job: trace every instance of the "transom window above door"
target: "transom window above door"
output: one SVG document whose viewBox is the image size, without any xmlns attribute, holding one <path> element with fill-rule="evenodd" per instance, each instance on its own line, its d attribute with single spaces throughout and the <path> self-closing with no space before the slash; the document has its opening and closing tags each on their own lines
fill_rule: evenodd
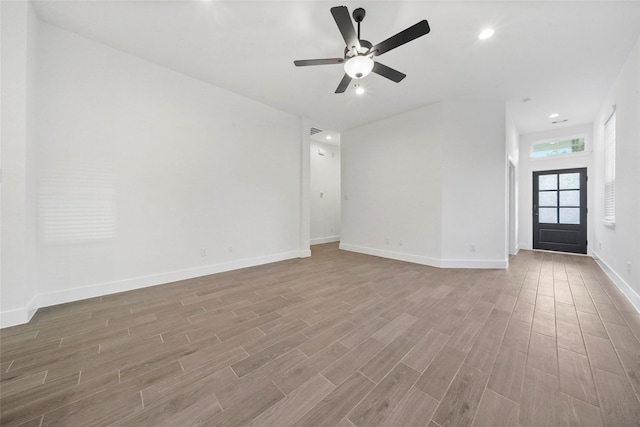
<svg viewBox="0 0 640 427">
<path fill-rule="evenodd" d="M 566 138 L 562 138 L 537 142 L 532 145 L 531 157 L 536 158 L 558 155 L 563 155 L 581 152 L 585 152 L 585 137 L 580 137 Z"/>
</svg>

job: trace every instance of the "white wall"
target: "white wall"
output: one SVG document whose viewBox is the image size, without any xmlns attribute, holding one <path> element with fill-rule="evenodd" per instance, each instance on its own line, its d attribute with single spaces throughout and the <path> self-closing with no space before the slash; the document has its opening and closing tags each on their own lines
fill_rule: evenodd
<svg viewBox="0 0 640 427">
<path fill-rule="evenodd" d="M 442 143 L 443 156 L 441 165 L 442 177 L 442 265 L 446 267 L 505 268 L 508 261 L 506 242 L 506 177 L 507 167 L 505 147 L 505 107 L 503 102 L 444 102 L 443 109 L 444 137 Z"/>
<path fill-rule="evenodd" d="M 26 197 L 37 197 L 38 307 L 298 256 L 309 256 L 309 239 L 301 239 L 304 217 L 302 176 L 308 173 L 308 162 L 302 162 L 304 148 L 301 135 L 301 119 L 94 42 L 47 24 L 39 23 L 35 132 L 37 172 L 37 189 L 22 191 Z M 16 291 L 16 281 L 3 281 L 2 299 Z M 24 308 L 25 301 L 16 301 L 12 308 Z M 3 257 L 4 272 L 9 258 Z M 19 322 L 15 318 L 2 326 Z"/>
<path fill-rule="evenodd" d="M 36 291 L 34 282 L 35 252 L 33 245 L 35 238 L 34 225 L 35 197 L 31 191 L 34 187 L 34 137 L 33 133 L 34 109 L 37 27 L 37 19 L 29 2 L 0 2 L 2 54 L 1 85 L 2 113 L 1 142 L 0 150 L 2 171 L 0 224 L 1 228 L 1 268 L 0 283 L 2 294 L 0 305 L 0 324 L 26 322 L 36 310 Z"/>
<path fill-rule="evenodd" d="M 310 146 L 310 176 L 311 244 L 315 244 L 339 241 L 340 233 L 340 145 L 325 143 L 312 140 Z"/>
<path fill-rule="evenodd" d="M 595 237 L 594 256 L 598 258 L 617 284 L 636 306 L 640 310 L 640 81 L 640 39 L 633 50 L 597 114 L 593 125 L 594 141 L 594 160 L 596 175 L 594 182 L 594 231 Z M 614 228 L 607 227 L 602 222 L 604 214 L 604 123 L 612 112 L 612 105 L 616 105 L 616 222 Z M 631 263 L 630 269 L 626 263 Z"/>
<path fill-rule="evenodd" d="M 519 236 L 518 240 L 520 249 L 532 249 L 533 243 L 532 200 L 533 172 L 549 170 L 577 168 L 586 168 L 589 179 L 587 186 L 587 205 L 588 209 L 587 222 L 587 233 L 589 244 L 587 248 L 588 254 L 592 253 L 593 244 L 592 240 L 594 216 L 593 214 L 594 196 L 592 153 L 592 124 L 579 125 L 540 132 L 520 135 L 520 155 L 518 180 L 519 184 Z M 578 136 L 585 135 L 585 152 L 537 158 L 530 158 L 532 144 L 544 140 L 565 137 Z"/>
<path fill-rule="evenodd" d="M 441 104 L 434 104 L 342 133 L 341 138 L 342 162 L 342 191 L 341 248 L 349 250 L 432 265 L 438 264 L 440 256 L 441 192 Z"/>
<path fill-rule="evenodd" d="M 445 102 L 431 105 L 345 132 L 342 136 L 342 217 L 341 248 L 349 250 L 442 267 L 496 268 L 506 266 L 505 231 L 505 114 L 503 102 Z M 470 252 L 471 245 L 475 245 L 475 252 Z"/>
</svg>

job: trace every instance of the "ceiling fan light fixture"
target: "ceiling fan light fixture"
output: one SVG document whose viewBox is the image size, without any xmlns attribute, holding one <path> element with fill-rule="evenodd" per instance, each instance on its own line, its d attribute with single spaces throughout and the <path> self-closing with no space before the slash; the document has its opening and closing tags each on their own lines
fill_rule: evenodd
<svg viewBox="0 0 640 427">
<path fill-rule="evenodd" d="M 370 57 L 363 55 L 358 55 L 349 59 L 344 65 L 344 69 L 347 75 L 354 79 L 360 79 L 367 76 L 372 70 L 374 66 L 374 61 Z"/>
</svg>

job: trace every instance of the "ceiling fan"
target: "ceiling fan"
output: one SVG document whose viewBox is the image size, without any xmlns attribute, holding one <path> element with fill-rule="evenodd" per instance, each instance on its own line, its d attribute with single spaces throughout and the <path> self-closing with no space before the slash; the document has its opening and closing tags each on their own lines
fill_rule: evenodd
<svg viewBox="0 0 640 427">
<path fill-rule="evenodd" d="M 366 13 L 363 8 L 358 8 L 353 11 L 353 18 L 357 24 L 357 35 L 346 6 L 338 6 L 330 9 L 338 28 L 346 43 L 343 58 L 334 58 L 303 60 L 294 61 L 295 66 L 305 66 L 339 64 L 344 64 L 345 75 L 334 93 L 344 93 L 352 79 L 360 79 L 367 76 L 371 71 L 397 83 L 404 79 L 406 75 L 394 69 L 373 60 L 373 58 L 381 55 L 406 43 L 422 36 L 430 32 L 428 21 L 423 20 L 374 46 L 369 41 L 360 39 L 360 24 L 363 20 Z"/>
</svg>

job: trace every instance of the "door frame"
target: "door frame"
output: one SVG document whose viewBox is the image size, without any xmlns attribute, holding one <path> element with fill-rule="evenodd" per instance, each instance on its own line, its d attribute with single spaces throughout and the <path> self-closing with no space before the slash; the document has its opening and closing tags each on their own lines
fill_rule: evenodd
<svg viewBox="0 0 640 427">
<path fill-rule="evenodd" d="M 532 208 L 531 214 L 532 222 L 532 249 L 537 250 L 545 250 L 570 253 L 580 255 L 588 255 L 591 251 L 588 242 L 590 231 L 588 218 L 589 204 L 591 200 L 589 196 L 588 175 L 588 167 L 583 166 L 573 167 L 557 169 L 543 169 L 531 171 L 531 183 L 530 187 L 532 192 L 531 196 Z M 584 252 L 563 251 L 559 249 L 543 248 L 537 247 L 536 240 L 536 235 L 539 231 L 540 225 L 537 220 L 539 207 L 536 202 L 538 198 L 538 176 L 543 175 L 547 175 L 569 173 L 577 173 L 581 173 L 580 194 L 580 224 L 575 224 L 582 228 L 585 242 L 584 248 Z M 548 225 L 552 229 L 556 228 L 553 223 Z M 565 223 L 569 229 L 574 228 L 569 224 Z M 560 226 L 559 221 L 556 225 Z"/>
</svg>

